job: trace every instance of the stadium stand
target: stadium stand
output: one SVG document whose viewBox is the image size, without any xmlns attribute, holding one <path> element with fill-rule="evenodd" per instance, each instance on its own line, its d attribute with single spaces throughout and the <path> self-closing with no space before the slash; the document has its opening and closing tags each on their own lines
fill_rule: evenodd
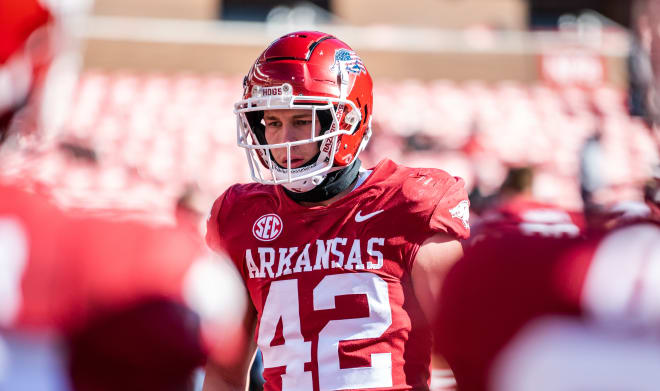
<svg viewBox="0 0 660 391">
<path fill-rule="evenodd" d="M 604 175 L 609 185 L 608 202 L 626 198 L 639 199 L 639 183 L 649 176 L 648 169 L 657 158 L 646 123 L 627 114 L 624 91 L 611 87 L 584 89 L 505 81 L 495 84 L 474 81 L 463 83 L 440 79 L 427 83 L 417 80 L 378 80 L 375 89 L 374 139 L 363 155 L 364 166 L 371 166 L 384 155 L 410 165 L 440 167 L 465 178 L 469 188 L 479 184 L 481 191 L 493 190 L 502 182 L 508 166 L 529 165 L 536 167 L 537 179 L 535 193 L 540 197 L 571 208 L 580 207 L 578 175 L 579 152 L 586 139 L 599 131 L 603 146 L 610 156 Z M 232 111 L 233 103 L 240 94 L 240 77 L 199 75 L 86 71 L 81 77 L 73 101 L 73 109 L 55 143 L 35 145 L 28 140 L 12 153 L 2 155 L 5 180 L 35 178 L 30 185 L 46 189 L 60 204 L 72 209 L 120 210 L 164 220 L 172 219 L 176 199 L 191 183 L 199 186 L 200 192 L 211 199 L 230 184 L 250 180 L 242 152 L 235 145 L 235 121 Z M 71 153 L 70 143 L 87 148 L 94 154 Z"/>
</svg>

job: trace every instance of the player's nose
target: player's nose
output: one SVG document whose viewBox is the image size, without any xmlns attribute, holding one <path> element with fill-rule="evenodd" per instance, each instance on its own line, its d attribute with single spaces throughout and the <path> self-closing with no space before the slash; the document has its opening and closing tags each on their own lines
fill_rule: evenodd
<svg viewBox="0 0 660 391">
<path fill-rule="evenodd" d="M 282 137 L 282 141 L 285 142 L 289 142 L 296 141 L 297 136 L 295 131 L 294 128 L 291 123 L 288 122 L 283 125 Z"/>
<path fill-rule="evenodd" d="M 295 126 L 292 122 L 288 122 L 283 125 L 282 134 L 282 138 L 283 138 L 282 142 L 292 142 L 301 140 L 304 137 L 303 132 L 300 128 Z"/>
</svg>

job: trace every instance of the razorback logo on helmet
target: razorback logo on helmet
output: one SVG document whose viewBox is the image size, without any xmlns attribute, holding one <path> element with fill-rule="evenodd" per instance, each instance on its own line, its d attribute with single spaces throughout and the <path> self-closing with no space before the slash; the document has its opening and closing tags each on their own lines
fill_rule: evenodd
<svg viewBox="0 0 660 391">
<path fill-rule="evenodd" d="M 452 218 L 459 218 L 462 222 L 465 228 L 468 229 L 469 227 L 469 202 L 466 200 L 462 200 L 453 208 L 449 210 L 450 214 L 451 214 Z"/>
<path fill-rule="evenodd" d="M 267 214 L 257 219 L 253 225 L 252 231 L 254 236 L 258 239 L 262 241 L 271 241 L 277 238 L 281 233 L 283 229 L 283 224 L 281 218 L 276 214 Z"/>
</svg>

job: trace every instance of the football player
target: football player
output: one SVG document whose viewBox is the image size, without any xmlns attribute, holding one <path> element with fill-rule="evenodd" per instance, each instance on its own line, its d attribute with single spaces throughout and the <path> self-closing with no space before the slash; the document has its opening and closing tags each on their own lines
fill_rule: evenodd
<svg viewBox="0 0 660 391">
<path fill-rule="evenodd" d="M 218 362 L 231 362 L 233 346 L 241 342 L 244 289 L 233 268 L 224 260 L 210 255 L 200 237 L 186 228 L 157 227 L 135 222 L 113 222 L 91 218 L 67 216 L 45 199 L 12 186 L 0 185 L 0 390 L 53 390 L 189 390 L 192 371 L 210 355 Z M 69 15 L 75 2 L 44 2 L 33 0 L 0 0 L 0 143 L 7 134 L 18 139 L 28 130 L 56 129 L 58 105 L 67 100 L 61 89 L 63 80 L 72 80 L 67 73 L 69 60 L 59 31 L 66 28 L 57 14 L 60 10 Z"/>
<path fill-rule="evenodd" d="M 385 158 L 374 168 L 362 169 L 358 157 L 370 138 L 373 107 L 371 78 L 361 58 L 347 45 L 333 35 L 312 31 L 299 31 L 279 37 L 260 55 L 245 78 L 243 99 L 235 104 L 239 146 L 245 149 L 254 184 L 235 184 L 217 199 L 208 222 L 207 241 L 212 248 L 226 251 L 240 272 L 251 297 L 253 321 L 246 332 L 255 335 L 241 366 L 228 369 L 209 363 L 204 390 L 215 391 L 225 386 L 242 389 L 251 354 L 257 345 L 262 353 L 266 390 L 378 390 L 429 389 L 431 332 L 427 321 L 433 314 L 433 298 L 446 270 L 463 254 L 459 240 L 469 237 L 467 196 L 463 180 L 436 168 L 407 168 Z"/>
<path fill-rule="evenodd" d="M 581 237 L 531 235 L 523 230 L 511 231 L 499 236 L 487 236 L 469 249 L 446 277 L 439 303 L 435 327 L 436 351 L 447 359 L 455 375 L 459 391 L 586 390 L 656 390 L 660 380 L 660 345 L 657 338 L 660 316 L 660 226 L 655 214 L 627 216 L 623 213 L 594 219 L 587 207 L 587 231 Z M 637 3 L 652 22 L 650 51 L 657 51 L 660 1 L 644 0 Z M 652 211 L 657 211 L 660 199 L 656 197 L 657 177 L 647 182 L 644 198 Z"/>
<path fill-rule="evenodd" d="M 230 263 L 207 252 L 202 240 L 186 229 L 150 226 L 135 222 L 114 222 L 82 217 L 69 217 L 40 197 L 9 186 L 0 186 L 0 267 L 0 333 L 8 352 L 6 360 L 0 360 L 0 389 L 65 390 L 70 386 L 75 390 L 187 390 L 194 368 L 204 364 L 207 355 L 213 356 L 215 361 L 232 362 L 234 348 L 242 338 L 242 313 L 245 307 L 244 288 Z"/>
<path fill-rule="evenodd" d="M 660 324 L 660 286 L 657 281 L 660 274 L 660 226 L 654 222 L 637 223 L 607 231 L 589 233 L 586 238 L 528 236 L 521 232 L 510 232 L 501 237 L 487 237 L 466 251 L 465 257 L 455 265 L 445 280 L 436 323 L 436 348 L 448 361 L 454 373 L 459 391 L 580 390 L 626 389 L 649 390 L 656 388 L 660 377 L 660 345 L 657 341 L 657 331 Z"/>
<path fill-rule="evenodd" d="M 483 212 L 480 219 L 473 225 L 471 234 L 470 243 L 476 243 L 485 236 L 497 235 L 509 231 L 522 231 L 531 235 L 546 236 L 577 236 L 584 227 L 583 216 L 579 213 L 563 209 L 559 206 L 537 200 L 533 195 L 533 187 L 534 173 L 531 167 L 515 167 L 510 169 L 505 180 L 501 186 L 492 205 Z"/>
<path fill-rule="evenodd" d="M 660 292 L 656 281 L 660 267 L 660 228 L 657 215 L 599 211 L 585 210 L 588 222 L 587 229 L 578 236 L 567 230 L 527 229 L 520 222 L 507 227 L 506 218 L 490 223 L 495 229 L 480 231 L 479 240 L 475 240 L 446 278 L 436 321 L 436 348 L 448 361 L 454 373 L 459 391 L 585 390 L 622 389 L 651 390 L 658 384 L 657 369 L 660 362 L 659 345 L 653 342 L 658 327 L 656 310 L 660 305 Z M 646 184 L 646 201 L 652 210 L 658 210 L 659 200 L 653 198 L 655 179 Z"/>
</svg>

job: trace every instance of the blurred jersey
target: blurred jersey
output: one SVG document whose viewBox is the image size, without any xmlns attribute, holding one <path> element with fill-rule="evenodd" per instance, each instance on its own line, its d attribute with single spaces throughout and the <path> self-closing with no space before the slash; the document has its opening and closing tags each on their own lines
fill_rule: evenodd
<svg viewBox="0 0 660 391">
<path fill-rule="evenodd" d="M 304 207 L 291 200 L 280 187 L 255 184 L 233 186 L 214 204 L 206 239 L 211 247 L 226 250 L 241 272 L 258 315 L 257 343 L 263 355 L 266 390 L 306 389 L 428 389 L 431 330 L 414 295 L 410 274 L 418 249 L 426 239 L 440 232 L 462 239 L 469 235 L 467 195 L 462 180 L 435 169 L 411 169 L 385 159 L 376 167 L 361 185 L 339 200 L 326 207 Z"/>
<path fill-rule="evenodd" d="M 77 390 L 132 389 L 181 389 L 181 384 L 195 367 L 202 364 L 208 353 L 230 358 L 233 343 L 240 339 L 243 306 L 243 289 L 230 264 L 207 253 L 201 240 L 187 230 L 148 226 L 133 222 L 111 222 L 92 219 L 66 217 L 56 208 L 38 197 L 9 187 L 0 187 L 0 263 L 4 272 L 0 280 L 2 327 L 10 334 L 17 331 L 49 331 L 67 337 L 73 383 Z"/>
<path fill-rule="evenodd" d="M 660 227 L 653 223 L 640 223 L 619 228 L 608 233 L 594 233 L 585 238 L 552 238 L 509 233 L 499 238 L 487 237 L 467 250 L 464 258 L 455 265 L 444 283 L 436 326 L 436 351 L 445 356 L 455 374 L 459 390 L 475 391 L 570 390 L 589 390 L 618 389 L 652 390 L 660 380 L 660 352 L 658 343 L 650 336 L 657 333 L 660 317 Z"/>
<path fill-rule="evenodd" d="M 484 212 L 481 219 L 473 225 L 470 243 L 475 243 L 487 236 L 499 235 L 518 232 L 531 236 L 550 237 L 575 237 L 584 229 L 585 225 L 584 219 L 581 213 L 570 211 L 548 203 L 541 202 L 527 196 L 515 196 L 505 201 L 499 202 Z"/>
</svg>

